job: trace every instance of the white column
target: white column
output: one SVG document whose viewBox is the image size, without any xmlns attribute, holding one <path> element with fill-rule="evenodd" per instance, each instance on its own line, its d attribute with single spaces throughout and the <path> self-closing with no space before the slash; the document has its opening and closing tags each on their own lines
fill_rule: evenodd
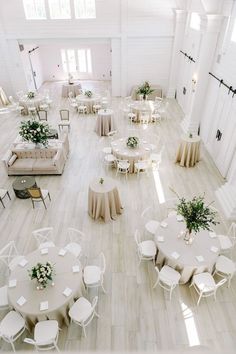
<svg viewBox="0 0 236 354">
<path fill-rule="evenodd" d="M 201 42 L 200 46 L 199 55 L 196 59 L 196 76 L 197 82 L 193 91 L 192 94 L 193 95 L 190 109 L 189 114 L 187 114 L 181 124 L 182 127 L 185 132 L 190 132 L 196 134 L 199 126 L 203 109 L 209 77 L 209 71 L 211 70 L 219 33 L 221 26 L 222 16 L 218 15 L 206 15 L 201 17 Z"/>
<path fill-rule="evenodd" d="M 127 0 L 121 0 L 121 12 L 120 16 L 121 26 L 121 55 L 120 59 L 121 61 L 121 94 L 123 97 L 127 96 L 127 33 L 128 15 L 128 11 Z"/>
<path fill-rule="evenodd" d="M 174 98 L 177 85 L 177 80 L 178 70 L 180 63 L 180 52 L 182 41 L 183 43 L 187 15 L 186 11 L 182 10 L 174 10 L 175 14 L 174 40 L 172 51 L 172 56 L 170 69 L 170 73 L 168 86 L 167 95 L 168 98 Z"/>
</svg>

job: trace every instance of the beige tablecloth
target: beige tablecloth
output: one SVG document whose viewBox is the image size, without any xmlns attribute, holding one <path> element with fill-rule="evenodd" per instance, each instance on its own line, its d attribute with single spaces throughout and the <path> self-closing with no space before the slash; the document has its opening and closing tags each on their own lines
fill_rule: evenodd
<svg viewBox="0 0 236 354">
<path fill-rule="evenodd" d="M 111 144 L 112 148 L 112 152 L 115 157 L 119 159 L 126 160 L 128 160 L 130 163 L 129 173 L 133 173 L 135 172 L 134 163 L 138 161 L 139 160 L 144 160 L 149 159 L 151 152 L 151 145 L 146 142 L 146 141 L 141 139 L 139 140 L 139 144 L 137 148 L 128 148 L 126 144 L 128 137 L 124 138 L 121 138 L 112 142 Z"/>
<path fill-rule="evenodd" d="M 28 97 L 22 98 L 19 101 L 19 105 L 24 107 L 24 109 L 23 114 L 27 115 L 29 114 L 28 109 L 30 107 L 37 107 L 35 108 L 39 109 L 39 106 L 43 103 L 44 97 L 40 95 L 36 95 L 34 98 L 30 99 Z"/>
<path fill-rule="evenodd" d="M 115 218 L 122 213 L 122 208 L 121 204 L 118 190 L 114 181 L 108 177 L 104 177 L 103 185 L 99 183 L 100 178 L 97 178 L 91 182 L 89 186 L 88 199 L 88 212 L 91 217 L 96 220 L 100 217 L 104 219 L 104 222 L 108 222 Z"/>
<path fill-rule="evenodd" d="M 148 96 L 148 100 L 154 100 L 156 96 L 157 97 L 162 97 L 162 88 L 160 86 L 156 85 L 154 85 L 150 84 L 151 88 L 155 90 L 149 95 Z M 140 94 L 137 94 L 136 90 L 137 92 L 139 85 L 132 87 L 131 92 L 131 98 L 134 100 L 140 100 Z"/>
<path fill-rule="evenodd" d="M 102 109 L 98 111 L 98 114 L 96 122 L 95 131 L 99 136 L 105 136 L 110 132 L 115 130 L 115 126 L 113 116 L 113 110 L 109 109 L 103 110 L 105 109 Z"/>
<path fill-rule="evenodd" d="M 3 106 L 7 106 L 9 103 L 10 105 L 10 103 L 3 89 L 2 88 L 1 86 L 0 88 L 0 107 Z"/>
<path fill-rule="evenodd" d="M 87 112 L 89 113 L 93 113 L 93 105 L 98 104 L 100 104 L 101 100 L 101 96 L 97 94 L 93 94 L 91 98 L 88 98 L 88 97 L 84 95 L 80 95 L 76 97 L 76 99 L 79 105 L 80 104 L 85 105 L 87 108 Z"/>
<path fill-rule="evenodd" d="M 154 101 L 148 100 L 146 101 L 136 101 L 132 104 L 131 105 L 132 111 L 137 114 L 137 118 L 136 122 L 138 122 L 140 121 L 140 117 L 143 113 L 146 117 L 147 116 L 149 122 L 153 121 L 152 120 L 152 114 L 155 108 L 154 103 Z"/>
<path fill-rule="evenodd" d="M 18 265 L 10 275 L 10 279 L 17 279 L 16 287 L 8 288 L 8 296 L 10 305 L 24 317 L 27 323 L 30 328 L 40 321 L 48 319 L 54 319 L 58 321 L 60 325 L 64 322 L 68 325 L 69 324 L 68 311 L 75 299 L 81 296 L 85 293 L 82 277 L 82 271 L 75 273 L 72 272 L 72 266 L 79 264 L 78 260 L 70 253 L 68 252 L 63 256 L 58 255 L 60 249 L 56 247 L 48 248 L 48 254 L 42 255 L 38 249 L 25 257 L 28 262 L 24 267 Z M 35 280 L 31 280 L 28 274 L 28 270 L 35 266 L 38 262 L 45 264 L 48 260 L 55 266 L 54 286 L 48 285 L 44 290 L 36 290 L 37 285 Z M 48 301 L 49 309 L 44 311 L 40 311 L 40 303 L 44 301 Z M 28 301 L 22 306 L 18 305 L 17 301 L 22 295 Z M 62 293 L 68 286 L 72 291 L 71 295 L 67 297 Z"/>
<path fill-rule="evenodd" d="M 159 226 L 156 233 L 155 240 L 158 250 L 157 259 L 157 263 L 161 265 L 167 264 L 181 273 L 181 277 L 180 282 L 184 284 L 190 280 L 193 274 L 197 274 L 206 271 L 211 273 L 212 272 L 220 250 L 220 245 L 217 238 L 211 238 L 208 231 L 204 230 L 200 231 L 195 237 L 193 243 L 190 245 L 186 245 L 182 235 L 181 239 L 177 237 L 181 230 L 186 230 L 186 226 L 184 221 L 180 222 L 176 220 L 176 215 L 173 215 L 164 220 L 169 226 L 165 227 Z M 172 257 L 172 252 L 177 252 L 180 256 L 177 260 Z M 200 263 L 195 256 L 201 256 L 205 259 Z M 164 236 L 164 242 L 158 241 L 158 236 Z M 210 249 L 215 246 L 218 250 L 214 252 Z"/>
<path fill-rule="evenodd" d="M 180 164 L 180 166 L 187 167 L 193 167 L 200 159 L 200 140 L 201 140 L 199 136 L 195 136 L 191 138 L 187 135 L 185 134 L 181 136 L 181 141 L 177 151 L 176 158 L 175 162 Z"/>
<path fill-rule="evenodd" d="M 69 92 L 71 92 L 73 93 L 73 97 L 75 97 L 81 93 L 82 89 L 81 85 L 80 83 L 76 83 L 72 84 L 66 83 L 68 84 L 63 84 L 62 87 L 62 97 L 64 97 L 68 98 Z"/>
</svg>

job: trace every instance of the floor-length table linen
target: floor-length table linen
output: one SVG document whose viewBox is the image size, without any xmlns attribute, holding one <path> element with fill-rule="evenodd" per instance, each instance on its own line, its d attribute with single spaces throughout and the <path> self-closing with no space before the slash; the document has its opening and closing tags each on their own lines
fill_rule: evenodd
<svg viewBox="0 0 236 354">
<path fill-rule="evenodd" d="M 98 177 L 91 182 L 89 186 L 88 197 L 88 212 L 91 217 L 96 220 L 102 218 L 105 223 L 110 221 L 116 219 L 118 215 L 122 214 L 122 207 L 118 190 L 115 183 L 112 179 L 107 177 L 103 177 L 103 184 L 100 183 L 100 178 Z"/>
<path fill-rule="evenodd" d="M 188 135 L 184 134 L 181 137 L 181 141 L 178 148 L 175 162 L 180 164 L 180 166 L 185 167 L 193 167 L 200 159 L 200 136 L 194 136 L 190 138 Z"/>
<path fill-rule="evenodd" d="M 69 325 L 68 310 L 77 298 L 85 294 L 85 290 L 82 278 L 82 268 L 75 256 L 68 252 L 63 256 L 59 255 L 60 248 L 52 247 L 48 249 L 48 254 L 42 255 L 39 249 L 24 257 L 28 262 L 24 267 L 17 265 L 10 275 L 9 280 L 16 279 L 17 283 L 15 287 L 9 287 L 8 292 L 9 304 L 24 317 L 29 328 L 31 328 L 39 321 L 50 319 L 54 319 L 58 321 L 60 325 L 64 324 Z M 39 262 L 45 265 L 48 260 L 54 265 L 55 271 L 55 275 L 53 281 L 55 285 L 53 286 L 49 283 L 45 289 L 41 290 L 37 290 L 37 285 L 35 280 L 30 280 L 28 271 Z M 44 301 L 48 301 L 49 309 L 44 311 L 40 311 L 40 303 Z M 18 305 L 17 300 L 23 295 L 27 302 L 22 306 Z M 68 286 L 72 291 L 71 295 L 67 297 L 62 293 Z M 80 272 L 73 272 L 72 267 L 79 264 L 80 266 Z"/>
<path fill-rule="evenodd" d="M 148 94 L 148 99 L 150 100 L 154 100 L 156 96 L 157 97 L 161 97 L 162 99 L 162 88 L 158 85 L 152 85 L 151 83 L 151 89 L 155 90 L 152 93 Z M 139 86 L 133 86 L 131 90 L 131 98 L 134 100 L 140 100 L 140 97 L 143 95 L 138 94 L 137 91 Z"/>
<path fill-rule="evenodd" d="M 62 97 L 68 98 L 69 93 L 72 92 L 73 96 L 74 97 L 75 97 L 81 93 L 82 89 L 82 88 L 80 83 L 74 83 L 72 84 L 66 83 L 62 85 Z"/>
<path fill-rule="evenodd" d="M 8 106 L 6 105 L 10 104 L 9 100 L 4 91 L 2 87 L 0 87 L 0 107 L 3 106 Z"/>
<path fill-rule="evenodd" d="M 162 266 L 166 264 L 179 271 L 181 275 L 180 283 L 184 284 L 188 282 L 194 274 L 197 274 L 206 271 L 212 273 L 216 261 L 220 251 L 220 245 L 217 237 L 212 238 L 208 230 L 202 230 L 195 236 L 192 244 L 187 244 L 184 240 L 184 236 L 178 238 L 178 236 L 181 232 L 186 230 L 186 226 L 184 221 L 178 221 L 176 215 L 172 215 L 165 219 L 164 223 L 166 222 L 167 226 L 162 228 L 162 222 L 156 231 L 155 240 L 157 247 L 157 256 L 156 263 Z M 176 260 L 172 255 L 175 251 L 180 257 Z M 199 262 L 198 259 L 199 255 L 203 257 L 203 260 Z"/>
<path fill-rule="evenodd" d="M 78 105 L 85 105 L 87 108 L 87 113 L 93 113 L 93 106 L 96 104 L 100 104 L 101 100 L 101 96 L 97 94 L 94 94 L 90 97 L 88 97 L 84 95 L 80 95 L 76 96 L 76 98 Z"/>
<path fill-rule="evenodd" d="M 140 122 L 141 115 L 143 114 L 147 116 L 148 117 L 148 121 L 151 122 L 152 120 L 152 114 L 154 111 L 155 110 L 154 101 L 145 100 L 143 101 L 136 101 L 131 104 L 132 112 L 136 114 L 137 118 L 136 118 L 135 122 Z"/>
<path fill-rule="evenodd" d="M 28 98 L 27 96 L 20 98 L 19 103 L 20 106 L 24 107 L 23 113 L 24 115 L 28 115 L 29 113 L 28 108 L 31 107 L 36 107 L 34 108 L 39 109 L 41 104 L 43 103 L 44 99 L 44 97 L 42 95 L 38 94 L 33 98 Z"/>
<path fill-rule="evenodd" d="M 98 114 L 95 127 L 95 132 L 100 136 L 105 136 L 110 132 L 115 130 L 115 125 L 113 115 L 113 110 L 109 109 L 102 109 L 98 111 Z"/>
<path fill-rule="evenodd" d="M 112 142 L 111 144 L 112 150 L 113 155 L 117 158 L 123 160 L 128 160 L 130 164 L 129 173 L 134 173 L 135 171 L 135 162 L 138 162 L 138 160 L 145 160 L 150 158 L 151 150 L 151 144 L 150 144 L 146 141 L 142 139 L 139 139 L 139 143 L 137 147 L 135 148 L 131 148 L 126 145 L 128 137 L 125 138 L 121 138 Z"/>
</svg>

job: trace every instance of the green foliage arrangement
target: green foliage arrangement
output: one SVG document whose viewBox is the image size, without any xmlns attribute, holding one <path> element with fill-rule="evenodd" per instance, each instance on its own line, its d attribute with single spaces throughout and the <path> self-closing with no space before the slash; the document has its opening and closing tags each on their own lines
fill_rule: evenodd
<svg viewBox="0 0 236 354">
<path fill-rule="evenodd" d="M 89 98 L 91 98 L 93 94 L 92 91 L 88 90 L 84 92 L 85 93 L 83 94 Z"/>
<path fill-rule="evenodd" d="M 132 148 L 136 148 L 138 145 L 139 141 L 138 137 L 128 137 L 127 142 L 128 143 L 126 143 L 128 147 Z"/>
<path fill-rule="evenodd" d="M 43 122 L 41 122 L 34 120 L 30 120 L 26 121 L 21 122 L 19 134 L 23 139 L 25 141 L 32 142 L 37 144 L 40 143 L 46 146 L 48 142 L 48 138 L 49 132 L 50 129 L 48 124 Z"/>
<path fill-rule="evenodd" d="M 50 262 L 46 262 L 46 264 L 39 263 L 38 262 L 36 266 L 32 267 L 32 269 L 28 271 L 30 276 L 31 280 L 36 279 L 39 284 L 40 285 L 44 288 L 47 286 L 48 282 L 53 280 L 54 269 L 52 264 Z"/>
<path fill-rule="evenodd" d="M 147 95 L 151 94 L 154 90 L 155 89 L 152 89 L 148 81 L 145 81 L 142 85 L 138 87 L 137 94 L 143 95 L 144 100 L 145 99 Z"/>
<path fill-rule="evenodd" d="M 28 92 L 27 96 L 29 99 L 33 99 L 35 97 L 35 93 L 31 91 L 29 92 Z"/>
</svg>

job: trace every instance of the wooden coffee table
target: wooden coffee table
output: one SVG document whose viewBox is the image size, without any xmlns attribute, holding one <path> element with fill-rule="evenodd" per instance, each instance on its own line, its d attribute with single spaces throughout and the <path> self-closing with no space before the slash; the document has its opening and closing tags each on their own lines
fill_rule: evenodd
<svg viewBox="0 0 236 354">
<path fill-rule="evenodd" d="M 35 179 L 33 176 L 21 176 L 16 178 L 12 185 L 14 191 L 16 196 L 17 197 L 21 199 L 26 199 L 30 197 L 30 196 L 27 190 L 29 188 L 37 186 Z"/>
</svg>

